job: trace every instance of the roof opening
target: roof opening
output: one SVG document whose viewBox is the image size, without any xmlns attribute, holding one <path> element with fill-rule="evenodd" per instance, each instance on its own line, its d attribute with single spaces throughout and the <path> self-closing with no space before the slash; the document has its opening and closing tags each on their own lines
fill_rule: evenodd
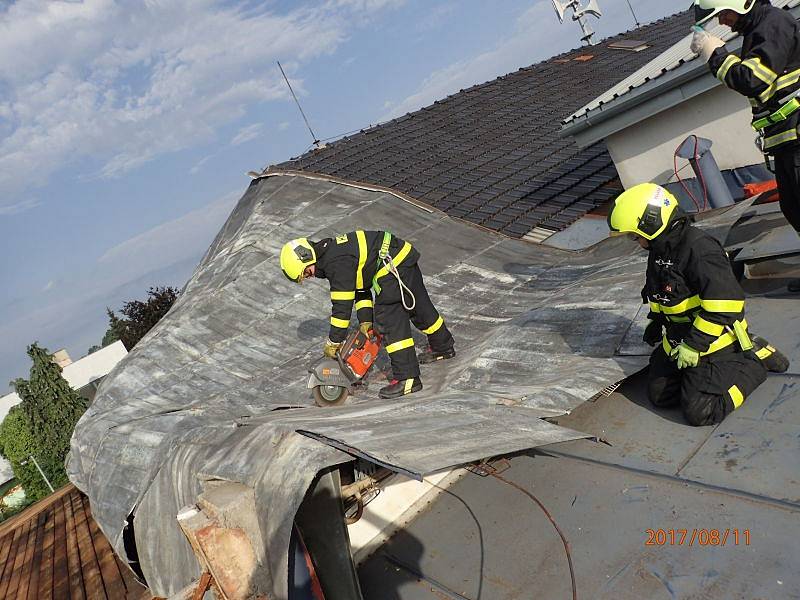
<svg viewBox="0 0 800 600">
<path fill-rule="evenodd" d="M 611 42 L 608 46 L 609 48 L 635 52 L 640 52 L 650 47 L 650 46 L 646 41 L 631 39 L 622 40 Z"/>
</svg>

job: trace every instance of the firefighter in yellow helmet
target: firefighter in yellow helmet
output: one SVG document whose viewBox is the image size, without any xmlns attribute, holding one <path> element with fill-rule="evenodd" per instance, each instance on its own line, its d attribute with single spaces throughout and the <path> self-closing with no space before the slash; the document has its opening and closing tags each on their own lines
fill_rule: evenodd
<svg viewBox="0 0 800 600">
<path fill-rule="evenodd" d="M 768 0 L 695 0 L 696 27 L 691 47 L 707 63 L 711 73 L 729 88 L 749 99 L 753 111 L 752 126 L 759 134 L 759 144 L 765 155 L 774 158 L 774 171 L 777 181 L 782 212 L 793 228 L 800 234 L 800 139 L 798 134 L 800 123 L 800 28 L 794 16 L 786 10 L 772 5 Z M 722 23 L 743 36 L 741 52 L 735 54 L 726 50 L 724 41 L 701 28 L 715 17 Z M 788 289 L 792 292 L 800 292 L 800 279 L 789 281 Z"/>
<path fill-rule="evenodd" d="M 301 238 L 285 243 L 280 254 L 280 265 L 287 278 L 298 283 L 310 276 L 329 280 L 332 308 L 330 332 L 323 353 L 332 358 L 346 337 L 354 304 L 362 331 L 369 331 L 374 320 L 378 330 L 385 335 L 384 344 L 392 365 L 393 379 L 389 385 L 380 390 L 380 397 L 390 399 L 420 391 L 422 387 L 419 365 L 455 357 L 454 339 L 428 295 L 418 263 L 419 253 L 411 244 L 388 232 L 359 230 L 316 242 Z M 417 357 L 411 333 L 411 324 L 427 335 L 429 347 Z"/>
<path fill-rule="evenodd" d="M 785 372 L 789 365 L 788 360 L 761 338 L 750 336 L 745 318 L 745 296 L 732 271 L 725 251 L 716 239 L 692 225 L 672 194 L 658 185 L 647 183 L 632 187 L 617 198 L 607 219 L 612 235 L 629 235 L 649 252 L 646 281 L 642 294 L 644 303 L 649 304 L 651 321 L 644 334 L 644 341 L 655 348 L 650 359 L 648 395 L 653 404 L 660 407 L 680 405 L 688 422 L 697 426 L 719 423 L 742 403 L 765 380 L 767 371 Z"/>
</svg>

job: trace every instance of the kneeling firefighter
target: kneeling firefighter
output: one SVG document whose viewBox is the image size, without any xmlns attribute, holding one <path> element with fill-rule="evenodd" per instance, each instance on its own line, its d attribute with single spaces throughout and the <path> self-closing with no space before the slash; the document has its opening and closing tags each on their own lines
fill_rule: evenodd
<svg viewBox="0 0 800 600">
<path fill-rule="evenodd" d="M 324 354 L 332 358 L 346 337 L 354 302 L 361 330 L 368 333 L 374 319 L 377 330 L 385 336 L 385 348 L 391 360 L 393 380 L 379 392 L 381 398 L 389 399 L 420 391 L 422 387 L 419 364 L 452 358 L 455 354 L 453 337 L 430 299 L 418 264 L 419 252 L 407 242 L 387 232 L 360 230 L 315 242 L 301 237 L 283 245 L 280 257 L 281 268 L 289 279 L 298 283 L 312 276 L 329 280 L 332 306 L 329 336 L 325 343 Z M 429 348 L 417 357 L 411 335 L 410 322 L 428 336 Z"/>
<path fill-rule="evenodd" d="M 644 341 L 656 348 L 650 358 L 648 394 L 651 403 L 660 407 L 680 405 L 688 422 L 696 426 L 719 423 L 742 403 L 766 378 L 767 370 L 784 373 L 790 364 L 786 358 L 761 338 L 750 337 L 744 315 L 745 295 L 733 273 L 726 253 L 717 240 L 693 226 L 673 195 L 658 185 L 647 183 L 632 187 L 617 198 L 608 218 L 611 235 L 630 234 L 649 254 L 645 286 L 641 293 L 644 303 L 649 304 L 651 321 L 645 332 Z"/>
</svg>

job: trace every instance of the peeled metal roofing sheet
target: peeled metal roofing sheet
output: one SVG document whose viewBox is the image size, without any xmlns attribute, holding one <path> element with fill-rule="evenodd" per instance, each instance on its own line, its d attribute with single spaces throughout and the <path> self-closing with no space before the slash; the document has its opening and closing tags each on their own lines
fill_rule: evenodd
<svg viewBox="0 0 800 600">
<path fill-rule="evenodd" d="M 686 36 L 659 56 L 601 95 L 565 119 L 562 123 L 567 124 L 579 118 L 584 117 L 589 113 L 621 98 L 631 91 L 661 77 L 662 75 L 696 59 L 697 55 L 691 51 L 690 46 L 693 35 L 690 31 Z M 731 31 L 729 27 L 719 24 L 707 30 L 712 34 L 728 42 L 740 36 Z M 774 6 L 782 8 L 792 8 L 800 6 L 800 0 L 771 0 Z"/>
<path fill-rule="evenodd" d="M 578 432 L 544 423 L 541 418 L 566 413 L 607 386 L 642 368 L 645 358 L 614 355 L 641 304 L 639 289 L 647 258 L 625 239 L 608 240 L 581 254 L 550 249 L 485 231 L 387 194 L 311 178 L 279 176 L 254 181 L 233 212 L 170 312 L 132 351 L 103 382 L 93 404 L 76 427 L 68 467 L 71 480 L 90 497 L 94 516 L 119 555 L 128 558 L 122 532 L 133 513 L 139 562 L 152 592 L 165 597 L 178 591 L 197 575 L 196 561 L 175 520 L 179 508 L 194 503 L 206 480 L 238 481 L 254 488 L 269 567 L 271 596 L 285 598 L 287 550 L 292 517 L 317 472 L 361 455 L 416 477 L 478 459 L 580 437 Z M 350 406 L 339 409 L 314 408 L 306 385 L 308 365 L 316 358 L 328 329 L 329 293 L 323 281 L 310 281 L 299 287 L 284 278 L 275 260 L 283 241 L 303 235 L 317 238 L 358 228 L 390 230 L 415 244 L 422 251 L 421 265 L 432 297 L 456 336 L 458 357 L 423 370 L 424 391 L 401 403 L 377 400 L 378 380 Z"/>
</svg>

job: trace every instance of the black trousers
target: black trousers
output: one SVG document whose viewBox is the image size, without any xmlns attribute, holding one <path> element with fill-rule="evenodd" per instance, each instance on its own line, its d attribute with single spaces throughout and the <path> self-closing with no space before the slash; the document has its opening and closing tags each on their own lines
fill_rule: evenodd
<svg viewBox="0 0 800 600">
<path fill-rule="evenodd" d="M 783 150 L 775 154 L 775 172 L 780 198 L 780 204 L 782 212 L 794 229 L 800 233 L 800 147 Z"/>
<path fill-rule="evenodd" d="M 712 425 L 720 422 L 743 402 L 766 378 L 767 371 L 760 360 L 751 352 L 724 350 L 702 358 L 697 367 L 679 370 L 675 361 L 669 358 L 661 346 L 651 354 L 648 385 L 648 395 L 651 402 L 658 407 L 680 406 L 688 423 L 695 426 Z"/>
<path fill-rule="evenodd" d="M 412 292 L 416 300 L 415 308 L 409 312 L 403 305 L 397 280 L 391 273 L 380 279 L 381 291 L 375 298 L 374 311 L 375 322 L 379 332 L 384 334 L 384 345 L 390 357 L 394 378 L 400 380 L 419 377 L 420 371 L 411 331 L 411 323 L 422 332 L 427 334 L 430 347 L 434 352 L 443 352 L 453 349 L 454 339 L 432 302 L 425 287 L 422 274 L 417 263 L 409 266 L 401 265 L 398 269 L 401 279 Z M 406 303 L 410 305 L 410 298 L 406 292 Z"/>
</svg>

